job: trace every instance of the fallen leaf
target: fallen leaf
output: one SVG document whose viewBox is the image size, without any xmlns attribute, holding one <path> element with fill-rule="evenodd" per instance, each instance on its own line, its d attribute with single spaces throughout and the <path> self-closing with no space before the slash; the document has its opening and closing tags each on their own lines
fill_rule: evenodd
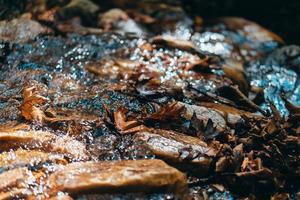
<svg viewBox="0 0 300 200">
<path fill-rule="evenodd" d="M 47 102 L 47 98 L 44 97 L 37 94 L 36 88 L 34 85 L 33 87 L 25 88 L 23 90 L 23 102 L 21 106 L 20 107 L 21 114 L 26 120 L 37 121 L 41 122 L 45 120 L 46 117 L 45 116 L 44 112 L 38 107 L 46 102 Z"/>
<path fill-rule="evenodd" d="M 121 107 L 114 112 L 114 119 L 116 128 L 121 132 L 119 133 L 126 133 L 135 132 L 137 128 L 138 130 L 139 125 L 141 125 L 138 121 L 134 120 L 127 121 L 127 117 L 126 116 L 127 110 L 125 108 Z"/>
<path fill-rule="evenodd" d="M 148 115 L 144 117 L 142 117 L 142 120 L 153 120 L 164 121 L 168 121 L 171 119 L 178 119 L 183 112 L 184 112 L 185 108 L 184 106 L 177 103 L 177 102 L 173 102 L 166 105 L 162 106 L 154 113 Z"/>
</svg>

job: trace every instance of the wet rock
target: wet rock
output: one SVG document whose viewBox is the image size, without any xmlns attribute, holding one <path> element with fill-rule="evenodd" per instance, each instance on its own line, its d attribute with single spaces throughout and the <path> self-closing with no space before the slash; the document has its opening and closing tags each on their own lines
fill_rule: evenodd
<svg viewBox="0 0 300 200">
<path fill-rule="evenodd" d="M 129 19 L 129 16 L 123 10 L 119 9 L 115 8 L 117 9 L 112 9 L 102 14 L 99 18 L 100 18 L 99 25 L 101 28 L 102 26 L 105 31 L 113 29 L 113 25 L 119 22 L 120 21 L 125 21 Z"/>
<path fill-rule="evenodd" d="M 50 175 L 49 179 L 52 190 L 50 193 L 55 193 L 58 191 L 62 191 L 74 194 L 82 193 L 90 191 L 98 193 L 125 192 L 153 191 L 163 188 L 168 191 L 173 191 L 179 195 L 182 195 L 186 188 L 186 179 L 185 175 L 176 169 L 169 166 L 161 160 L 157 160 L 138 160 L 116 161 L 90 162 L 81 163 L 83 162 L 74 163 L 61 167 L 62 168 Z"/>
<path fill-rule="evenodd" d="M 223 34 L 211 31 L 205 31 L 201 33 L 194 33 L 191 38 L 191 41 L 203 52 L 204 52 L 221 56 L 223 58 L 232 58 L 237 60 L 241 59 L 238 51 L 235 49 L 233 41 L 229 39 L 224 35 Z"/>
<path fill-rule="evenodd" d="M 205 31 L 212 33 L 217 33 L 223 35 L 226 40 L 223 44 L 218 46 L 221 48 L 227 47 L 225 52 L 231 51 L 235 53 L 230 58 L 241 60 L 246 61 L 250 61 L 262 57 L 271 52 L 280 45 L 284 43 L 284 42 L 279 36 L 264 28 L 254 22 L 242 18 L 234 17 L 224 17 L 217 20 L 220 21 L 213 26 L 205 28 Z M 236 48 L 238 45 L 238 49 Z"/>
<path fill-rule="evenodd" d="M 81 160 L 82 159 L 86 159 L 88 158 L 86 150 L 84 144 L 71 138 L 67 136 L 57 136 L 49 132 L 39 131 L 20 131 L 22 130 L 17 131 L 13 130 L 14 131 L 4 131 L 0 132 L 0 146 L 2 151 L 23 147 L 27 149 L 40 149 L 47 150 L 51 152 L 58 152 L 63 153 L 72 158 Z"/>
<path fill-rule="evenodd" d="M 23 166 L 32 166 L 37 165 L 41 163 L 47 162 L 62 163 L 66 163 L 66 160 L 64 160 L 63 155 L 52 153 L 48 153 L 40 151 L 34 150 L 27 150 L 19 149 L 15 151 L 4 152 L 0 154 L 0 166 L 1 168 L 6 169 Z"/>
<path fill-rule="evenodd" d="M 261 190 L 274 193 L 295 187 L 294 180 L 298 177 L 297 162 L 297 135 L 300 131 L 298 108 L 286 102 L 297 103 L 300 89 L 297 73 L 298 51 L 295 47 L 284 49 L 278 53 L 270 56 L 272 64 L 266 64 L 264 58 L 282 43 L 281 39 L 255 23 L 239 18 L 222 18 L 214 25 L 203 23 L 200 16 L 195 23 L 177 6 L 170 6 L 157 1 L 146 5 L 138 1 L 128 10 L 104 10 L 115 2 L 108 2 L 101 10 L 102 14 L 86 5 L 84 0 L 60 1 L 29 7 L 32 12 L 23 16 L 22 20 L 38 19 L 54 29 L 57 36 L 38 37 L 23 44 L 16 42 L 0 44 L 0 122 L 6 124 L 0 126 L 0 153 L 1 174 L 26 166 L 31 183 L 25 189 L 14 183 L 0 191 L 0 198 L 20 198 L 32 191 L 37 195 L 50 194 L 45 199 L 70 198 L 67 193 L 77 198 L 77 193 L 89 193 L 82 198 L 127 198 L 124 192 L 142 192 L 142 198 L 153 198 L 144 193 L 154 189 L 163 190 L 167 188 L 171 193 L 166 197 L 159 194 L 155 199 L 174 198 L 174 191 L 186 187 L 187 181 L 190 188 L 199 186 L 198 196 L 231 199 L 225 188 L 230 185 L 239 192 L 244 187 L 252 194 L 261 189 L 261 185 L 275 185 L 274 189 Z M 152 158 L 161 158 L 173 166 L 188 172 L 189 180 L 182 178 L 182 174 L 173 168 L 158 163 Z M 145 35 L 138 37 L 133 34 L 122 34 L 126 32 L 146 33 L 140 24 L 147 28 L 147 32 L 161 35 L 156 37 Z M 274 116 L 263 116 L 252 112 L 260 111 L 259 104 L 272 112 Z M 275 108 L 281 109 L 285 105 L 290 113 L 283 118 Z M 12 120 L 19 125 L 10 127 L 7 123 Z M 99 192 L 104 196 L 89 196 L 94 192 Z M 201 186 L 214 183 L 214 189 Z M 106 31 L 94 29 L 98 24 Z M 141 197 L 133 193 L 128 199 Z M 66 2 L 70 3 L 63 8 L 58 8 Z M 248 77 L 251 81 L 251 91 L 249 87 Z M 198 33 L 194 33 L 196 23 Z M 130 161 L 110 161 L 134 159 Z M 150 160 L 135 161 L 142 158 Z M 107 191 L 114 193 L 105 195 Z"/>
<path fill-rule="evenodd" d="M 175 37 L 170 36 L 166 36 L 162 35 L 163 36 L 157 36 L 153 38 L 152 39 L 152 43 L 158 45 L 166 46 L 171 48 L 175 48 L 183 50 L 193 52 L 191 53 L 195 53 L 195 52 L 200 54 L 199 51 L 199 50 L 192 42 L 175 38 Z M 202 56 L 203 58 L 203 55 Z"/>
<path fill-rule="evenodd" d="M 0 175 L 1 180 L 0 185 L 0 192 L 9 190 L 9 189 L 14 187 L 15 186 L 19 186 L 24 187 L 28 186 L 30 174 L 30 171 L 26 168 L 19 168 L 5 172 L 1 174 Z"/>
<path fill-rule="evenodd" d="M 213 158 L 217 153 L 217 148 L 209 147 L 206 143 L 202 141 L 198 138 L 189 136 L 182 134 L 170 131 L 155 129 L 157 130 L 146 131 L 142 131 L 134 134 L 134 141 L 144 147 L 149 149 L 156 156 L 171 162 L 184 165 L 185 164 L 191 164 L 198 167 L 193 169 L 200 175 L 205 175 L 208 171 L 211 164 Z"/>
<path fill-rule="evenodd" d="M 84 22 L 88 24 L 91 23 L 92 19 L 96 14 L 99 9 L 98 5 L 89 0 L 71 0 L 70 3 L 60 9 L 57 14 L 58 14 L 59 18 L 66 20 L 74 17 L 79 16 L 84 20 Z"/>
<path fill-rule="evenodd" d="M 38 35 L 48 34 L 52 33 L 50 29 L 41 25 L 37 22 L 30 19 L 18 18 L 20 19 L 14 19 L 10 21 L 1 21 L 0 24 L 0 39 L 5 41 L 16 42 L 16 43 L 21 42 L 27 42 L 27 41 L 35 39 Z"/>
<path fill-rule="evenodd" d="M 7 42 L 1 42 L 0 45 L 0 62 L 4 62 L 6 57 L 10 50 L 9 43 Z"/>
<path fill-rule="evenodd" d="M 14 188 L 13 188 L 8 191 L 2 192 L 0 192 L 0 199 L 4 199 L 4 200 L 8 199 L 12 199 L 17 197 L 20 198 L 24 198 L 29 197 L 27 196 L 31 193 L 30 192 L 28 189 L 20 188 L 22 189 Z"/>
<path fill-rule="evenodd" d="M 254 86 L 259 87 L 264 89 L 263 94 L 264 92 L 264 99 L 270 102 L 279 110 L 282 115 L 287 115 L 288 113 L 283 100 L 281 96 L 284 95 L 288 99 L 297 105 L 300 105 L 300 98 L 299 91 L 300 87 L 298 83 L 298 79 L 299 79 L 297 75 L 294 71 L 283 68 L 276 66 L 272 66 L 264 65 L 259 63 L 255 63 L 248 67 L 246 71 L 248 76 L 251 80 L 251 85 Z M 260 105 L 264 110 L 270 110 L 267 102 Z"/>
<path fill-rule="evenodd" d="M 185 114 L 186 118 L 191 119 L 194 113 L 196 114 L 196 117 L 204 122 L 206 125 L 209 119 L 212 120 L 213 124 L 213 127 L 216 128 L 216 131 L 221 132 L 223 132 L 226 128 L 226 122 L 223 116 L 217 111 L 211 108 L 208 108 L 203 106 L 191 105 L 183 103 L 180 103 L 180 105 L 184 105 L 186 109 L 186 113 Z"/>
<path fill-rule="evenodd" d="M 90 72 L 97 75 L 98 76 L 105 79 L 118 80 L 118 79 L 127 80 L 139 75 L 138 72 L 140 65 L 139 63 L 131 61 L 124 61 L 120 60 L 118 61 L 102 61 L 94 63 L 90 63 L 86 65 L 86 69 Z"/>
<path fill-rule="evenodd" d="M 229 28 L 233 30 L 240 31 L 242 31 L 245 36 L 251 41 L 257 44 L 258 44 L 271 41 L 275 41 L 283 44 L 283 40 L 277 35 L 259 25 L 254 22 L 242 18 L 234 17 L 224 17 L 226 18 L 221 18 L 220 21 L 224 23 Z"/>
<path fill-rule="evenodd" d="M 277 49 L 269 55 L 266 59 L 265 64 L 268 65 L 272 65 L 284 67 L 288 69 L 294 70 L 296 73 L 300 74 L 300 47 L 295 45 L 291 45 L 289 46 L 285 46 L 278 49 Z"/>
<path fill-rule="evenodd" d="M 151 32 L 155 34 L 159 34 L 172 36 L 179 39 L 185 40 L 189 40 L 193 32 L 193 22 L 180 6 L 174 5 L 169 4 L 165 4 L 162 2 L 149 1 L 151 2 L 146 2 L 142 3 L 142 12 L 147 14 L 154 18 L 155 22 L 151 26 Z"/>
<path fill-rule="evenodd" d="M 112 9 L 99 16 L 99 26 L 103 28 L 106 31 L 113 31 L 123 33 L 134 33 L 138 35 L 143 35 L 146 31 L 132 19 L 123 11 L 119 9 Z"/>
<path fill-rule="evenodd" d="M 226 121 L 228 126 L 233 126 L 238 123 L 238 121 L 242 119 L 242 116 L 248 116 L 249 118 L 253 117 L 258 119 L 262 117 L 260 116 L 250 112 L 240 110 L 236 108 L 221 104 L 206 102 L 201 102 L 201 104 L 203 107 L 212 109 L 220 114 Z"/>
<path fill-rule="evenodd" d="M 57 29 L 62 32 L 65 33 L 77 33 L 81 35 L 94 34 L 98 34 L 102 33 L 102 30 L 100 29 L 89 27 L 83 26 L 81 21 L 83 21 L 78 17 L 74 17 L 74 18 L 64 21 L 58 24 L 57 25 Z"/>
</svg>

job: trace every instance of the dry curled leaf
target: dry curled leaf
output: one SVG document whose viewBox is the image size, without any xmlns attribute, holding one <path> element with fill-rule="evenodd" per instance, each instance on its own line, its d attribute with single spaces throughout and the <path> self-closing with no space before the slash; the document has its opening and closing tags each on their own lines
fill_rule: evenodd
<svg viewBox="0 0 300 200">
<path fill-rule="evenodd" d="M 127 121 L 127 119 L 126 115 L 127 111 L 125 108 L 121 107 L 114 112 L 114 116 L 115 124 L 116 128 L 119 130 L 121 134 L 133 133 L 139 131 L 144 130 L 146 127 L 140 124 L 141 123 L 135 120 L 131 120 Z"/>
<path fill-rule="evenodd" d="M 248 157 L 245 157 L 242 163 L 241 167 L 241 171 L 246 172 L 244 171 L 249 171 L 258 170 L 262 169 L 262 165 L 261 161 L 262 162 L 260 158 L 252 159 Z"/>
<path fill-rule="evenodd" d="M 23 90 L 23 102 L 21 106 L 20 107 L 21 114 L 26 120 L 37 121 L 41 122 L 46 118 L 44 112 L 38 107 L 41 105 L 47 102 L 47 98 L 44 97 L 37 94 L 36 88 L 34 85 L 33 87 L 25 88 Z"/>
<path fill-rule="evenodd" d="M 154 120 L 163 121 L 167 121 L 171 119 L 178 119 L 180 115 L 185 109 L 186 108 L 182 105 L 177 103 L 178 102 L 173 102 L 159 108 L 156 112 L 148 115 L 144 117 L 142 117 L 142 120 Z"/>
</svg>

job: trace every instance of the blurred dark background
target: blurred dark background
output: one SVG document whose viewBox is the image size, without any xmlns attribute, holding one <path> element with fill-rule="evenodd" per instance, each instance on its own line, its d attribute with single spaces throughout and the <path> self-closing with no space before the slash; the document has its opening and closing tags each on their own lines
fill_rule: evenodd
<svg viewBox="0 0 300 200">
<path fill-rule="evenodd" d="M 292 44 L 300 44 L 300 0 L 183 0 L 181 1 L 188 13 L 200 15 L 205 18 L 212 18 L 222 16 L 238 16 L 246 18 L 254 21 L 267 28 L 271 30 L 282 37 L 287 43 Z"/>
<path fill-rule="evenodd" d="M 187 12 L 188 14 L 201 16 L 205 19 L 210 19 L 222 16 L 237 16 L 252 20 L 269 29 L 279 35 L 289 44 L 300 44 L 300 0 L 160 0 L 159 3 L 163 2 L 173 4 L 181 4 Z M 41 0 L 0 0 L 0 19 L 6 19 L 17 15 L 23 11 L 26 6 L 26 2 L 30 1 L 32 2 Z M 95 2 L 101 4 L 112 4 L 113 0 L 92 0 Z M 154 0 L 118 0 L 130 4 L 142 1 L 156 1 Z M 54 4 L 62 0 L 44 0 Z"/>
</svg>

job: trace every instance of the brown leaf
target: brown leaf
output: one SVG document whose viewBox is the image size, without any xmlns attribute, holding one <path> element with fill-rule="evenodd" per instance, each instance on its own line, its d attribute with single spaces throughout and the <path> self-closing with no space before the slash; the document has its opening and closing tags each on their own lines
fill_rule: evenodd
<svg viewBox="0 0 300 200">
<path fill-rule="evenodd" d="M 126 80 L 130 79 L 134 79 L 134 77 L 138 75 L 138 71 L 140 64 L 136 62 L 128 60 L 119 60 L 113 61 L 109 60 L 111 61 L 101 61 L 97 62 L 89 63 L 86 65 L 86 69 L 90 72 L 97 75 L 102 78 L 113 79 L 122 79 Z"/>
<path fill-rule="evenodd" d="M 238 85 L 240 90 L 246 95 L 249 89 L 249 84 L 246 78 L 245 72 L 236 67 L 225 65 L 224 64 L 222 68 L 224 72 L 226 77 L 230 78 L 233 82 L 233 83 Z"/>
<path fill-rule="evenodd" d="M 281 116 L 281 115 L 278 109 L 271 103 L 270 102 L 270 107 L 273 114 L 273 119 L 276 121 L 280 121 L 282 119 Z"/>
<path fill-rule="evenodd" d="M 140 124 L 138 121 L 134 120 L 127 121 L 127 117 L 126 116 L 127 110 L 125 108 L 121 107 L 114 112 L 114 116 L 115 124 L 116 128 L 121 132 L 119 133 L 127 133 L 132 132 L 129 130 L 133 130 L 133 132 L 135 132 L 133 128 L 135 128 L 139 126 Z"/>
<path fill-rule="evenodd" d="M 222 172 L 226 171 L 227 167 L 228 169 L 229 164 L 228 159 L 224 156 L 222 157 L 216 162 L 215 171 L 218 172 Z"/>
<path fill-rule="evenodd" d="M 237 105 L 241 106 L 241 108 L 246 109 L 250 111 L 258 111 L 262 113 L 262 114 L 266 114 L 264 110 L 263 110 L 246 96 L 247 95 L 243 94 L 237 86 L 233 86 L 231 85 L 229 86 L 224 86 L 218 89 L 218 91 L 221 95 L 222 96 L 232 101 Z"/>
<path fill-rule="evenodd" d="M 55 20 L 55 16 L 59 8 L 60 7 L 55 6 L 57 7 L 54 7 L 50 9 L 45 11 L 37 16 L 37 18 L 39 21 L 43 21 L 53 23 Z"/>
<path fill-rule="evenodd" d="M 242 163 L 241 167 L 241 171 L 243 172 L 247 171 L 260 170 L 264 167 L 262 167 L 262 162 L 260 158 L 253 159 L 250 157 L 245 157 Z"/>
<path fill-rule="evenodd" d="M 47 100 L 48 99 L 44 97 L 37 94 L 36 88 L 34 85 L 33 87 L 25 88 L 23 90 L 23 102 L 21 106 L 20 107 L 21 114 L 26 120 L 37 121 L 41 122 L 45 120 L 45 118 L 46 118 L 44 113 L 39 107 L 40 105 L 45 103 Z"/>
<path fill-rule="evenodd" d="M 173 102 L 161 107 L 154 113 L 148 115 L 144 117 L 142 117 L 142 120 L 153 120 L 164 121 L 168 121 L 172 119 L 178 119 L 180 115 L 185 109 L 185 107 L 184 106 L 177 103 L 177 102 Z"/>
</svg>

